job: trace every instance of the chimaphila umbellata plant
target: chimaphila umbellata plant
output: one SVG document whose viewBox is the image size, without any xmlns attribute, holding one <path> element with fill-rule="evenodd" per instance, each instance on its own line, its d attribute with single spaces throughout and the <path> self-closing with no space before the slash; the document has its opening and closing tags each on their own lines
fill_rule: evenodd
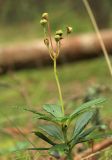
<svg viewBox="0 0 112 160">
<path fill-rule="evenodd" d="M 48 154 L 55 156 L 55 158 L 59 155 L 55 153 L 63 152 L 66 156 L 67 160 L 71 160 L 73 159 L 72 154 L 72 150 L 76 144 L 83 142 L 87 142 L 91 140 L 93 140 L 97 138 L 100 138 L 106 135 L 98 135 L 90 134 L 95 130 L 97 126 L 92 126 L 88 128 L 86 128 L 86 127 L 90 121 L 91 121 L 95 114 L 95 106 L 105 101 L 105 99 L 103 98 L 99 98 L 88 102 L 83 104 L 75 109 L 71 114 L 66 114 L 65 111 L 62 93 L 58 76 L 57 71 L 56 63 L 60 53 L 61 41 L 63 38 L 63 31 L 61 30 L 56 31 L 54 38 L 56 45 L 56 49 L 54 49 L 51 34 L 51 32 L 49 20 L 48 13 L 43 13 L 42 16 L 40 23 L 43 26 L 45 38 L 44 36 L 44 42 L 46 46 L 48 49 L 50 57 L 53 62 L 54 74 L 58 90 L 59 96 L 59 104 L 45 104 L 43 107 L 44 113 L 40 113 L 34 110 L 30 109 L 25 109 L 27 110 L 34 113 L 38 119 L 45 120 L 43 121 L 47 121 L 51 124 L 42 125 L 40 126 L 38 131 L 33 132 L 36 136 L 40 138 L 49 144 L 50 144 L 50 148 L 28 148 L 31 150 L 48 150 Z M 74 119 L 76 119 L 75 123 L 74 121 L 74 126 L 71 132 L 71 134 L 68 134 L 68 130 L 70 126 Z M 67 35 L 71 33 L 72 31 L 72 27 L 67 27 L 66 30 Z"/>
</svg>

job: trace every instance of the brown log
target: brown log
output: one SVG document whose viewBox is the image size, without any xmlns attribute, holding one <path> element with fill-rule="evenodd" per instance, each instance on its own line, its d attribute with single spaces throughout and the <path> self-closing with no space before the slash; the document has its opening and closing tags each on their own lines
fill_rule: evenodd
<svg viewBox="0 0 112 160">
<path fill-rule="evenodd" d="M 41 66 L 50 64 L 51 61 L 50 60 L 47 49 L 42 40 L 38 40 L 31 43 L 16 44 L 15 46 L 14 44 L 4 47 L 0 47 L 0 69 L 1 71 L 13 68 L 19 68 L 37 66 Z M 67 39 L 62 40 L 62 46 L 60 58 L 59 57 L 58 63 L 62 63 L 67 61 L 74 61 L 79 59 L 95 57 L 95 56 L 99 56 L 103 55 L 101 52 L 101 47 L 99 43 L 98 39 L 95 33 L 87 33 L 89 34 L 84 34 L 76 35 Z M 106 30 L 101 32 L 105 45 L 109 53 L 112 53 L 112 30 Z"/>
<path fill-rule="evenodd" d="M 112 139 L 110 138 L 111 139 L 107 139 L 99 143 L 94 145 L 93 149 L 91 148 L 88 149 L 81 154 L 78 155 L 74 157 L 74 160 L 80 160 L 86 157 L 87 157 L 92 154 L 102 150 L 112 145 Z"/>
</svg>

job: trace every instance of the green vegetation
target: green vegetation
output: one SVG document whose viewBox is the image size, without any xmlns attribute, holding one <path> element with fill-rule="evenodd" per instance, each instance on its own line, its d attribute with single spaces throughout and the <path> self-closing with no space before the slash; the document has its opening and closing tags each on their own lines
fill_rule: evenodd
<svg viewBox="0 0 112 160">
<path fill-rule="evenodd" d="M 59 5 L 56 5 L 55 6 L 54 0 L 51 4 L 51 2 L 45 3 L 44 1 L 44 11 L 46 10 L 52 16 L 50 17 L 51 21 L 52 30 L 53 32 L 56 30 L 60 29 L 60 26 L 63 30 L 67 27 L 66 26 L 70 25 L 74 28 L 74 32 L 77 33 L 87 31 L 91 31 L 92 29 L 91 23 L 88 17 L 88 15 L 81 13 L 79 13 L 72 8 L 70 2 L 67 0 L 63 3 L 58 0 L 56 3 L 57 4 L 59 1 Z M 15 21 L 12 23 L 6 24 L 8 23 L 2 23 L 2 19 L 0 19 L 0 46 L 6 44 L 15 43 L 23 41 L 29 41 L 42 37 L 43 34 L 39 23 L 41 12 L 42 11 L 38 8 L 39 6 L 38 4 L 37 7 L 38 11 L 36 11 L 36 14 L 31 21 L 29 18 L 29 20 Z M 22 0 L 19 5 L 19 7 L 17 2 L 15 2 L 19 9 L 18 10 L 20 11 L 18 11 L 20 15 L 19 15 L 22 19 L 24 16 L 20 14 L 22 14 L 20 5 L 24 6 L 22 2 Z M 6 16 L 8 20 L 9 13 L 8 10 L 11 6 L 13 9 L 12 5 L 9 5 L 9 8 L 7 8 L 7 12 L 4 10 L 2 11 L 6 12 Z M 30 15 L 31 13 L 32 15 L 32 10 L 28 10 Z M 9 0 L 7 0 L 7 3 L 10 3 Z M 27 13 L 25 13 L 23 14 L 28 16 Z M 24 5 L 27 1 L 25 0 Z M 14 12 L 15 17 L 16 19 L 16 16 Z M 5 6 L 5 2 L 3 5 Z M 13 14 L 13 12 L 10 13 Z M 0 15 L 1 17 L 2 15 L 2 14 Z M 30 1 L 32 0 L 28 0 Z"/>
<path fill-rule="evenodd" d="M 64 97 L 63 97 L 66 105 L 67 105 L 66 111 L 69 112 L 79 105 L 81 103 L 84 92 L 86 91 L 88 87 L 98 84 L 99 85 L 108 87 L 107 91 L 102 92 L 101 95 L 107 99 L 105 103 L 102 105 L 104 106 L 101 112 L 103 120 L 107 123 L 111 120 L 112 110 L 111 112 L 111 107 L 112 101 L 110 91 L 111 93 L 111 85 L 110 87 L 111 80 L 107 67 L 105 63 L 104 58 L 98 58 L 100 59 L 95 59 L 87 61 L 80 62 L 72 64 L 68 64 L 58 67 L 58 71 L 62 86 L 62 90 Z M 15 87 L 13 88 L 2 85 L 5 84 L 16 84 L 15 80 L 9 75 L 3 75 L 2 77 L 1 75 L 0 86 L 1 90 L 0 95 L 0 111 L 5 112 L 5 115 L 0 114 L 0 124 L 1 132 L 3 128 L 7 126 L 8 128 L 14 126 L 14 125 L 9 122 L 5 116 L 7 115 L 11 119 L 16 123 L 16 126 L 21 127 L 29 128 L 29 124 L 32 120 L 32 127 L 36 123 L 38 123 L 36 119 L 31 118 L 31 114 L 27 114 L 29 113 L 22 110 L 27 106 L 27 105 L 24 99 L 19 92 Z M 29 94 L 30 99 L 32 103 L 32 108 L 41 111 L 41 107 L 44 103 L 48 103 L 50 102 L 54 103 L 57 102 L 57 96 L 55 83 L 52 69 L 48 67 L 48 68 L 41 69 L 37 70 L 38 69 L 25 70 L 14 73 L 17 78 L 25 84 L 25 87 Z M 7 150 L 10 146 L 14 146 L 17 142 L 18 140 L 6 134 L 2 134 L 2 131 L 1 133 L 0 146 L 2 146 L 2 149 L 7 147 Z M 70 100 L 69 106 L 68 104 L 68 100 L 80 94 L 81 94 L 80 101 L 78 100 L 74 102 L 74 100 Z M 23 140 L 28 141 L 25 138 L 20 135 L 22 142 Z M 37 140 L 36 145 L 41 144 Z M 29 121 L 29 117 L 30 115 L 30 119 Z"/>
<path fill-rule="evenodd" d="M 80 107 L 75 109 L 73 113 L 64 116 L 63 107 L 62 109 L 57 105 L 46 105 L 42 108 L 46 111 L 51 115 L 41 113 L 41 105 L 43 105 L 43 102 L 47 102 L 53 98 L 52 103 L 58 103 L 56 90 L 57 90 L 54 84 L 54 79 L 52 73 L 52 69 L 50 68 L 39 70 L 33 69 L 29 71 L 21 71 L 15 74 L 14 73 L 7 75 L 2 76 L 0 85 L 2 92 L 0 97 L 1 101 L 0 102 L 2 107 L 0 109 L 1 117 L 0 122 L 1 120 L 1 133 L 2 137 L 0 146 L 2 146 L 1 154 L 7 154 L 16 150 L 12 147 L 15 143 L 17 150 L 23 149 L 28 146 L 29 146 L 30 142 L 20 133 L 19 137 L 23 142 L 20 144 L 18 140 L 14 140 L 14 139 L 10 137 L 12 135 L 5 133 L 4 135 L 4 126 L 12 128 L 17 127 L 29 128 L 29 125 L 25 125 L 29 123 L 31 127 L 35 126 L 37 119 L 41 119 L 51 121 L 57 124 L 60 129 L 57 129 L 55 125 L 41 125 L 40 129 L 47 133 L 49 135 L 54 137 L 59 140 L 63 140 L 63 142 L 58 144 L 47 137 L 43 133 L 39 131 L 34 131 L 35 135 L 52 145 L 53 145 L 49 150 L 50 154 L 54 155 L 56 151 L 60 151 L 66 153 L 69 159 L 72 159 L 71 155 L 69 154 L 74 145 L 78 143 L 88 141 L 93 138 L 93 139 L 98 137 L 93 135 L 88 137 L 88 135 L 96 128 L 94 127 L 87 130 L 83 131 L 89 122 L 92 118 L 94 114 L 94 110 L 90 105 L 96 104 L 103 101 L 103 99 L 99 99 L 88 102 Z M 112 87 L 108 85 L 111 80 L 106 65 L 103 59 L 91 60 L 93 61 L 84 62 L 63 66 L 59 68 L 59 75 L 61 75 L 61 83 L 63 83 L 62 90 L 64 94 L 65 104 L 66 113 L 69 113 L 74 110 L 74 106 L 78 106 L 80 102 L 76 101 L 75 102 L 71 100 L 69 105 L 69 99 L 73 95 L 78 94 L 77 91 L 82 92 L 86 88 L 88 88 L 88 84 L 87 80 L 95 84 L 105 85 L 107 84 L 109 88 Z M 78 112 L 83 111 L 83 107 L 85 110 L 85 106 L 90 108 L 89 112 L 85 112 L 76 122 L 76 126 L 72 136 L 72 139 L 67 135 L 68 125 L 76 116 Z M 105 92 L 101 94 L 106 96 L 107 102 L 105 104 L 106 108 L 103 109 L 104 114 L 102 117 L 107 119 L 107 115 L 111 115 L 110 108 L 111 103 L 111 99 L 109 99 L 109 94 Z M 31 118 L 28 123 L 28 117 L 31 115 L 23 111 L 23 107 L 39 116 L 31 122 Z M 24 88 L 24 92 L 27 93 L 27 98 L 31 101 L 31 106 L 21 91 L 22 87 Z M 62 36 L 63 32 L 59 30 L 56 34 Z M 57 39 L 56 35 L 55 38 L 57 44 L 62 38 Z M 56 74 L 55 69 L 55 59 L 54 62 L 54 73 Z M 77 82 L 79 86 L 75 92 L 74 91 L 77 86 Z M 53 60 L 53 51 L 50 56 Z M 62 130 L 63 134 L 62 135 L 60 130 L 62 125 Z M 76 74 L 81 72 L 80 70 L 84 71 L 80 74 Z M 81 95 L 80 100 L 82 100 L 83 95 Z M 38 148 L 34 147 L 34 150 L 38 150 Z M 44 148 L 39 148 L 39 150 L 44 150 Z M 56 79 L 57 81 L 57 75 L 54 75 Z M 67 130 L 64 128 L 67 124 Z M 62 100 L 60 97 L 61 104 L 62 106 Z M 99 137 L 98 138 L 102 137 L 102 133 Z M 45 42 L 46 46 L 49 44 Z M 85 134 L 87 138 L 85 140 Z M 40 143 L 38 147 L 41 147 Z M 10 149 L 7 149 L 7 145 Z M 68 95 L 68 100 L 66 99 Z M 111 89 L 108 91 L 111 92 Z M 38 141 L 36 144 L 38 144 L 39 140 Z M 48 85 L 50 82 L 50 86 Z M 61 115 L 61 117 L 57 116 Z M 32 146 L 30 149 L 32 150 Z"/>
<path fill-rule="evenodd" d="M 59 0 L 54 1 L 50 1 L 36 0 L 35 1 L 29 0 L 20 0 L 18 4 L 18 0 L 11 0 L 13 1 L 7 0 L 1 0 L 0 11 L 1 12 L 0 17 L 0 46 L 5 44 L 24 41 L 29 41 L 42 37 L 42 32 L 41 28 L 39 24 L 40 17 L 42 12 L 45 11 L 49 12 L 51 21 L 52 30 L 53 32 L 56 30 L 60 29 L 60 26 L 63 30 L 66 26 L 71 25 L 74 29 L 74 33 L 76 34 L 82 32 L 94 31 L 89 18 L 88 15 L 85 10 L 82 2 L 78 0 L 74 3 L 74 1 L 65 0 L 64 2 Z M 107 7 L 106 10 L 111 11 L 111 5 L 108 3 L 112 3 L 109 0 L 108 1 L 101 3 L 106 7 Z M 111 22 L 112 22 L 110 19 L 110 27 L 112 26 Z M 108 7 L 106 6 L 109 6 L 109 10 Z M 103 4 L 107 3 L 106 4 L 106 5 Z M 12 18 L 12 20 L 9 19 Z"/>
<path fill-rule="evenodd" d="M 93 145 L 94 140 L 104 138 L 112 135 L 112 132 L 108 132 L 105 130 L 107 132 L 99 133 L 94 134 L 96 133 L 94 131 L 101 128 L 99 117 L 98 112 L 99 114 L 99 105 L 101 108 L 101 103 L 105 101 L 105 99 L 103 98 L 99 98 L 92 100 L 87 101 L 87 102 L 82 104 L 70 113 L 68 114 L 65 113 L 65 106 L 62 93 L 57 71 L 57 59 L 60 54 L 61 45 L 61 41 L 63 38 L 63 31 L 61 30 L 56 31 L 54 38 L 56 45 L 56 49 L 54 50 L 51 34 L 51 30 L 50 25 L 48 13 L 43 13 L 40 22 L 41 26 L 42 25 L 44 32 L 44 42 L 49 52 L 50 57 L 53 62 L 54 74 L 58 91 L 59 99 L 59 103 L 51 104 L 46 104 L 42 107 L 44 112 L 39 112 L 35 110 L 29 108 L 24 110 L 31 112 L 35 115 L 38 120 L 42 120 L 45 122 L 43 123 L 48 122 L 48 124 L 40 125 L 37 130 L 33 132 L 36 136 L 50 145 L 49 147 L 39 147 L 41 146 L 37 147 L 28 148 L 28 150 L 33 150 L 40 151 L 47 150 L 49 154 L 56 158 L 60 158 L 61 157 L 60 152 L 66 155 L 66 159 L 68 160 L 72 160 L 73 158 L 72 151 L 75 146 L 80 143 L 84 144 L 83 143 L 87 142 L 89 145 L 90 141 Z M 67 35 L 71 33 L 72 31 L 72 27 L 68 27 L 65 29 L 67 29 L 66 33 Z M 95 118 L 95 124 L 91 123 L 92 125 L 87 128 L 88 124 Z M 71 123 L 75 123 L 75 125 L 72 124 L 72 126 L 70 129 Z"/>
<path fill-rule="evenodd" d="M 0 97 L 0 147 L 0 156 L 4 158 L 11 159 L 17 158 L 23 160 L 31 158 L 31 154 L 27 153 L 21 150 L 27 147 L 33 147 L 30 143 L 21 133 L 17 135 L 14 131 L 10 132 L 5 131 L 5 127 L 10 131 L 16 127 L 20 127 L 23 129 L 31 131 L 35 128 L 37 128 L 38 123 L 36 117 L 32 118 L 32 114 L 23 110 L 23 108 L 28 108 L 30 107 L 36 111 L 41 112 L 42 110 L 41 106 L 45 103 L 59 103 L 58 100 L 57 89 L 55 85 L 55 82 L 52 69 L 50 67 L 46 68 L 26 70 L 19 71 L 11 74 L 1 75 L 0 84 L 0 90 L 1 88 Z M 108 125 L 111 120 L 112 113 L 111 108 L 112 101 L 111 94 L 112 90 L 111 85 L 111 79 L 104 58 L 100 58 L 81 62 L 75 62 L 71 64 L 65 64 L 58 67 L 59 78 L 62 85 L 62 89 L 63 97 L 65 105 L 65 112 L 68 114 L 82 104 L 86 95 L 87 89 L 92 86 L 97 86 L 105 88 L 97 97 L 106 97 L 106 102 L 102 105 L 105 106 L 101 110 L 101 115 L 104 122 Z M 20 21 L 11 24 L 14 25 L 0 23 L 0 46 L 12 43 L 22 42 L 30 41 L 42 37 L 42 31 L 40 25 L 38 24 L 40 16 L 41 11 L 39 11 L 35 18 L 31 18 L 30 21 L 26 21 L 19 19 Z M 52 15 L 51 18 L 52 23 L 51 24 L 53 32 L 61 27 L 64 31 L 67 25 L 71 24 L 73 27 L 76 34 L 80 32 L 89 31 L 93 31 L 89 18 L 85 15 L 83 15 L 73 11 L 67 0 L 66 3 L 60 3 L 58 6 L 58 14 L 56 5 L 46 4 L 46 10 Z M 31 134 L 31 138 L 36 146 L 41 147 L 45 145 L 38 140 L 40 139 L 32 139 L 35 137 Z M 107 158 L 111 156 L 111 148 L 102 153 L 101 160 L 105 157 Z M 41 153 L 37 152 L 37 160 Z M 78 97 L 76 99 L 73 97 Z M 14 151 L 18 150 L 18 152 Z"/>
</svg>

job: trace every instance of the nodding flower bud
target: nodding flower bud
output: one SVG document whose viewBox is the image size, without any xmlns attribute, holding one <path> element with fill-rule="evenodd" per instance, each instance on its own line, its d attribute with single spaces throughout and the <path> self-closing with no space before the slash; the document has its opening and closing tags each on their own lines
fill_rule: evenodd
<svg viewBox="0 0 112 160">
<path fill-rule="evenodd" d="M 54 37 L 56 42 L 58 42 L 63 38 L 59 35 L 55 35 L 55 37 Z"/>
<path fill-rule="evenodd" d="M 49 41 L 47 37 L 45 40 L 44 38 L 44 43 L 48 48 L 49 44 Z"/>
<path fill-rule="evenodd" d="M 41 18 L 40 23 L 42 26 L 46 26 L 47 22 L 47 20 L 46 19 L 42 19 Z"/>
<path fill-rule="evenodd" d="M 44 19 L 48 20 L 48 13 L 43 13 L 42 15 L 42 19 Z"/>
<path fill-rule="evenodd" d="M 72 31 L 73 30 L 72 27 L 67 27 L 67 34 L 70 34 Z"/>
<path fill-rule="evenodd" d="M 62 36 L 63 35 L 63 31 L 62 30 L 58 30 L 57 32 L 56 30 L 56 35 Z"/>
</svg>

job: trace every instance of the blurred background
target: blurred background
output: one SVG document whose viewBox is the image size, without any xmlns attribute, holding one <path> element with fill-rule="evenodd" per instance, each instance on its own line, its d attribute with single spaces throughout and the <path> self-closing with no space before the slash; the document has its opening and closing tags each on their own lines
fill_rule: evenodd
<svg viewBox="0 0 112 160">
<path fill-rule="evenodd" d="M 89 18 L 85 9 L 82 1 L 80 0 L 76 0 L 74 3 L 74 0 L 68 1 L 70 0 L 61 1 L 57 0 L 52 2 L 51 0 L 20 0 L 19 2 L 16 0 L 0 0 L 0 42 L 3 43 L 14 41 L 29 40 L 36 38 L 36 39 L 41 36 L 43 35 L 43 33 L 39 24 L 40 18 L 41 15 L 44 11 L 49 12 L 53 31 L 60 27 L 65 27 L 63 26 L 69 25 L 73 26 L 74 30 L 75 33 L 80 32 L 91 31 L 92 27 Z M 98 1 L 96 0 L 89 0 L 97 22 L 100 28 L 110 28 L 112 24 L 112 11 L 111 13 L 112 5 L 112 1 L 110 0 L 105 1 L 105 0 Z"/>
<path fill-rule="evenodd" d="M 0 159 L 6 160 L 11 159 L 19 159 L 23 160 L 27 157 L 31 157 L 31 155 L 27 152 L 17 150 L 23 149 L 31 145 L 30 139 L 36 146 L 41 145 L 39 140 L 34 137 L 30 132 L 37 129 L 38 125 L 36 118 L 33 118 L 33 115 L 27 112 L 22 109 L 27 107 L 34 108 L 41 112 L 42 108 L 42 105 L 46 103 L 54 103 L 58 102 L 58 96 L 54 76 L 53 78 L 52 64 L 42 40 L 44 36 L 42 27 L 40 25 L 41 16 L 43 12 L 48 12 L 49 14 L 52 31 L 53 35 L 61 27 L 65 32 L 66 26 L 73 26 L 73 32 L 71 36 L 62 43 L 62 53 L 60 56 L 58 63 L 59 64 L 58 68 L 59 76 L 66 108 L 68 113 L 80 104 L 84 102 L 86 98 L 93 99 L 102 96 L 106 97 L 107 101 L 104 103 L 104 107 L 101 111 L 101 119 L 107 126 L 107 128 L 112 128 L 112 111 L 111 107 L 112 101 L 112 86 L 111 84 L 112 80 L 94 30 L 89 17 L 82 0 L 66 0 L 62 1 L 58 0 L 53 1 L 49 0 L 0 0 Z M 112 44 L 112 0 L 88 0 L 98 25 L 104 38 L 105 44 L 108 50 L 111 62 Z M 41 153 L 37 153 L 37 158 Z"/>
</svg>

